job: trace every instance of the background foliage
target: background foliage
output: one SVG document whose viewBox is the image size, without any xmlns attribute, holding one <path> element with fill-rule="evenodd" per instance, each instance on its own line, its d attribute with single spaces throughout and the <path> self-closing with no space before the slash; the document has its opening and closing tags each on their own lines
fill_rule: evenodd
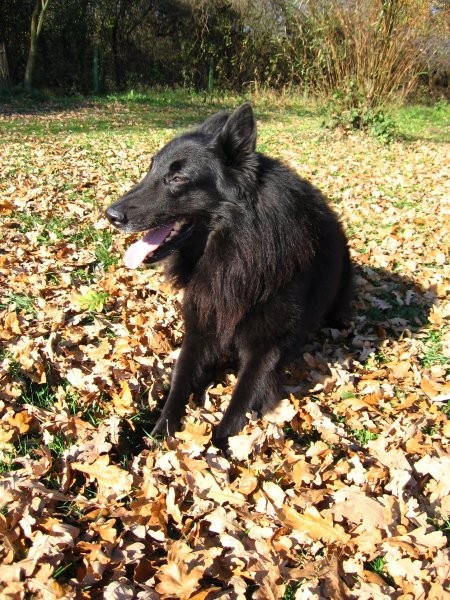
<svg viewBox="0 0 450 600">
<path fill-rule="evenodd" d="M 372 107 L 396 94 L 404 95 L 412 90 L 420 76 L 431 85 L 448 86 L 449 58 L 449 0 L 348 0 L 344 1 L 274 0 L 70 0 L 62 2 L 50 0 L 39 40 L 39 53 L 35 76 L 35 85 L 67 92 L 89 92 L 93 90 L 93 58 L 97 51 L 99 56 L 99 83 L 103 92 L 160 85 L 206 88 L 213 83 L 219 88 L 238 90 L 268 86 L 280 88 L 296 85 L 305 91 L 327 96 L 339 90 L 346 108 L 361 104 L 361 98 Z M 41 0 L 10 0 L 0 3 L 0 43 L 5 42 L 11 82 L 15 84 L 22 82 L 29 49 L 30 23 L 33 7 Z"/>
</svg>

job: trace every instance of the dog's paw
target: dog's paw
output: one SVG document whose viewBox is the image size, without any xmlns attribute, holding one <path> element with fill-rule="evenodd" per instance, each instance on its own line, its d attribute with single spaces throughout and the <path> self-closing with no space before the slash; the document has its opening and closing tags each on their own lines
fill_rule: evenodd
<svg viewBox="0 0 450 600">
<path fill-rule="evenodd" d="M 163 438 L 174 435 L 177 428 L 176 423 L 171 422 L 168 418 L 164 417 L 160 417 L 159 419 L 150 433 L 150 436 L 154 438 Z"/>
<path fill-rule="evenodd" d="M 221 450 L 225 453 L 229 448 L 228 439 L 229 435 L 221 435 L 218 427 L 213 431 L 212 440 L 211 438 L 212 445 Z"/>
</svg>

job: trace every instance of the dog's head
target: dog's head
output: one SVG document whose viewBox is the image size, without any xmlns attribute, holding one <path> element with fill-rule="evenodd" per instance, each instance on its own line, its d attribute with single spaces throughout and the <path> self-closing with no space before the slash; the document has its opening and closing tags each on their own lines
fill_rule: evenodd
<svg viewBox="0 0 450 600">
<path fill-rule="evenodd" d="M 244 103 L 231 114 L 220 112 L 207 119 L 199 128 L 172 140 L 154 156 L 149 171 L 142 181 L 106 210 L 106 216 L 114 226 L 126 233 L 147 231 L 144 237 L 129 248 L 125 256 L 125 264 L 131 268 L 136 268 L 143 262 L 156 262 L 166 257 L 182 245 L 195 231 L 196 224 L 201 223 L 208 226 L 214 215 L 220 215 L 220 204 L 234 198 L 233 190 L 248 178 L 248 174 L 255 168 L 256 125 L 250 103 Z"/>
</svg>

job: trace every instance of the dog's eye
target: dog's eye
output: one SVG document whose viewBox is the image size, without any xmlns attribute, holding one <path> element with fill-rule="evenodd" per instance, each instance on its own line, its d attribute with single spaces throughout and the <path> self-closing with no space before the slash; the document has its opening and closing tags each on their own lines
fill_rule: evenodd
<svg viewBox="0 0 450 600">
<path fill-rule="evenodd" d="M 179 175 L 174 175 L 170 180 L 171 183 L 182 183 L 186 181 L 187 180 L 183 177 Z"/>
</svg>

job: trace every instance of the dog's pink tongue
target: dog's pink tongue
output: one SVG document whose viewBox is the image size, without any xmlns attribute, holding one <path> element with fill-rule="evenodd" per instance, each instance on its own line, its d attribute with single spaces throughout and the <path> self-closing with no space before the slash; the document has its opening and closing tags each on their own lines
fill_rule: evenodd
<svg viewBox="0 0 450 600">
<path fill-rule="evenodd" d="M 129 247 L 124 256 L 124 262 L 127 267 L 131 269 L 135 269 L 142 263 L 149 253 L 155 250 L 171 232 L 174 224 L 171 224 L 166 226 L 148 231 L 143 238 Z"/>
</svg>

